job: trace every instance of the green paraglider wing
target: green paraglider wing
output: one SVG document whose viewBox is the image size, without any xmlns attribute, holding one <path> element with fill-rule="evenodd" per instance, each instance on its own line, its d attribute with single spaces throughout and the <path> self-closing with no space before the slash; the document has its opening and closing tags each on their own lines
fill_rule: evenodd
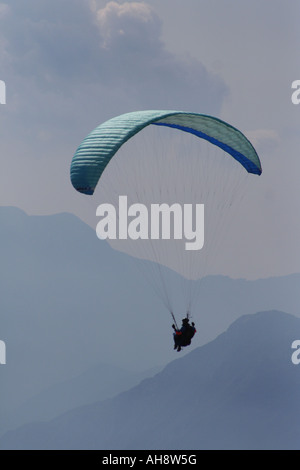
<svg viewBox="0 0 300 470">
<path fill-rule="evenodd" d="M 250 173 L 260 175 L 262 171 L 259 158 L 254 148 L 247 138 L 237 129 L 220 119 L 207 115 L 177 111 L 150 110 L 129 113 L 118 116 L 107 121 L 100 125 L 85 138 L 74 155 L 71 166 L 71 181 L 76 190 L 85 194 L 92 195 L 101 176 L 106 167 L 119 148 L 129 139 L 150 124 L 172 127 L 195 135 L 212 143 L 225 151 L 239 162 Z"/>
</svg>

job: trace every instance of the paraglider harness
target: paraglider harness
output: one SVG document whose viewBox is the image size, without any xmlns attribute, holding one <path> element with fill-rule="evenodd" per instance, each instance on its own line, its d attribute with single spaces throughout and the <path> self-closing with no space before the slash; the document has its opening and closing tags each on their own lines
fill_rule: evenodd
<svg viewBox="0 0 300 470">
<path fill-rule="evenodd" d="M 192 325 L 189 324 L 189 312 L 187 312 L 187 316 L 183 320 L 183 325 L 185 329 L 183 333 L 178 327 L 173 313 L 171 311 L 171 313 L 174 323 L 172 326 L 174 330 L 176 335 L 181 336 L 182 334 L 183 338 L 180 342 L 180 346 L 182 347 L 187 346 L 191 344 L 191 340 L 195 334 L 196 333 L 196 329 L 193 322 L 192 321 Z"/>
</svg>

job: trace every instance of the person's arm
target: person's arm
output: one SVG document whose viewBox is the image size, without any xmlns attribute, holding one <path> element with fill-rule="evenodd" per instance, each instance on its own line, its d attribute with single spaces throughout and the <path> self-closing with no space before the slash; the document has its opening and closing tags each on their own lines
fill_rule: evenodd
<svg viewBox="0 0 300 470">
<path fill-rule="evenodd" d="M 173 323 L 172 327 L 174 330 L 176 334 L 177 335 L 181 335 L 182 333 L 182 331 L 181 330 L 177 330 L 174 324 Z"/>
</svg>

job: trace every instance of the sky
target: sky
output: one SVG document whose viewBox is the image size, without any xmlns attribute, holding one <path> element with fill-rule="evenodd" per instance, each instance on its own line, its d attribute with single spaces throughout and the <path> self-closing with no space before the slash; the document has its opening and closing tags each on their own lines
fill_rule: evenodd
<svg viewBox="0 0 300 470">
<path fill-rule="evenodd" d="M 91 225 L 96 226 L 94 207 L 70 185 L 69 172 L 72 157 L 83 138 L 99 124 L 119 114 L 142 109 L 177 109 L 214 115 L 237 127 L 244 132 L 256 148 L 262 162 L 263 174 L 248 185 L 246 202 L 236 224 L 229 227 L 228 248 L 223 253 L 215 267 L 217 273 L 252 279 L 300 272 L 300 252 L 299 185 L 300 161 L 298 154 L 300 145 L 299 124 L 300 105 L 293 105 L 291 83 L 300 78 L 298 55 L 300 3 L 289 0 L 284 1 L 250 0 L 151 0 L 147 2 L 86 0 L 10 0 L 0 2 L 0 79 L 6 82 L 6 104 L 0 105 L 1 153 L 0 204 L 16 206 L 31 214 L 73 213 Z"/>
</svg>

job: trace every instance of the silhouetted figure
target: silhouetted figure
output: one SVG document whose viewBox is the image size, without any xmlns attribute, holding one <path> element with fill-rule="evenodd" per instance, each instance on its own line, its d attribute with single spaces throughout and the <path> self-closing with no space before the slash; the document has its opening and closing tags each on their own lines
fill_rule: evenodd
<svg viewBox="0 0 300 470">
<path fill-rule="evenodd" d="M 182 321 L 182 326 L 179 331 L 175 326 L 173 323 L 172 327 L 174 330 L 174 335 L 173 333 L 174 341 L 174 349 L 177 349 L 178 352 L 181 351 L 181 348 L 187 346 L 191 344 L 191 340 L 196 332 L 194 321 L 190 326 L 189 319 L 185 317 Z"/>
</svg>

